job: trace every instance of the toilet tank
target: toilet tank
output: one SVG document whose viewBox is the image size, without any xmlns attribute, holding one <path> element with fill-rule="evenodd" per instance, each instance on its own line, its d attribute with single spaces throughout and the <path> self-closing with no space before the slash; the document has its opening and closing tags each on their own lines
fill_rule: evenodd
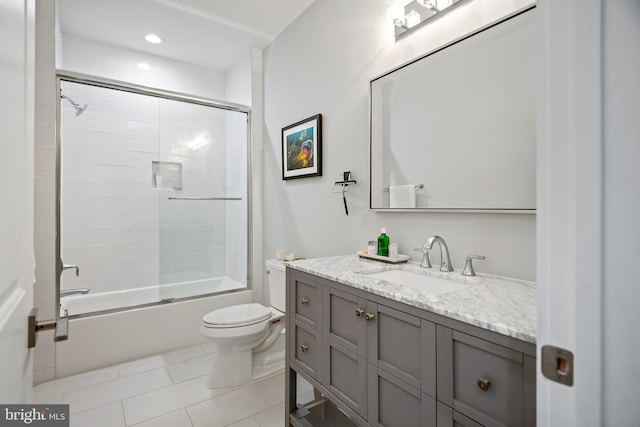
<svg viewBox="0 0 640 427">
<path fill-rule="evenodd" d="M 285 273 L 285 266 L 282 261 L 275 259 L 266 260 L 266 266 L 268 278 L 268 290 L 271 306 L 283 312 L 285 311 L 286 278 Z"/>
</svg>

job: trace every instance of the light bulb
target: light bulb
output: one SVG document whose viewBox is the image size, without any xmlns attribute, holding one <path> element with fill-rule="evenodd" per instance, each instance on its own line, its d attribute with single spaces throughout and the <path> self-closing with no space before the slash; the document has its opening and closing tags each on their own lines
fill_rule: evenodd
<svg viewBox="0 0 640 427">
<path fill-rule="evenodd" d="M 453 0 L 436 0 L 437 8 L 441 10 L 445 9 L 453 4 Z"/>
<path fill-rule="evenodd" d="M 406 27 L 411 28 L 419 24 L 421 19 L 419 14 L 413 10 L 408 13 L 405 17 Z"/>
<path fill-rule="evenodd" d="M 401 27 L 405 25 L 404 6 L 403 8 L 402 4 L 396 1 L 388 8 L 387 13 L 389 21 L 395 25 Z"/>
<path fill-rule="evenodd" d="M 428 9 L 433 10 L 437 12 L 439 9 L 437 5 L 436 7 L 436 0 L 416 0 L 419 4 Z"/>
</svg>

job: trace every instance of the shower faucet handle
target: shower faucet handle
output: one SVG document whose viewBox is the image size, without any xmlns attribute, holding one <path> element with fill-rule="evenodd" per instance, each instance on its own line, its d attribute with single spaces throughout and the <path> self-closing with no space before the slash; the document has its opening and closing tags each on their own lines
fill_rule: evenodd
<svg viewBox="0 0 640 427">
<path fill-rule="evenodd" d="M 61 273 L 68 269 L 75 269 L 76 275 L 78 278 L 79 276 L 79 266 L 77 265 L 65 264 L 61 262 Z"/>
</svg>

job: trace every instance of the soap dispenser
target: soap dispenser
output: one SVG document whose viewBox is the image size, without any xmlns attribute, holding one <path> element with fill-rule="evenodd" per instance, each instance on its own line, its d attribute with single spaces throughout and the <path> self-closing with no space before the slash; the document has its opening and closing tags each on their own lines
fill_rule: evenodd
<svg viewBox="0 0 640 427">
<path fill-rule="evenodd" d="M 388 256 L 389 238 L 386 233 L 386 228 L 382 228 L 380 236 L 379 235 L 377 239 L 378 243 L 377 255 L 380 256 Z"/>
</svg>

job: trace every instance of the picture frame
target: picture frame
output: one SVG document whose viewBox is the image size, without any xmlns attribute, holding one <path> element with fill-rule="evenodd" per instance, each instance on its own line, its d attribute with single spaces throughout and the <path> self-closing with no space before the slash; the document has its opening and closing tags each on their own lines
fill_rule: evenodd
<svg viewBox="0 0 640 427">
<path fill-rule="evenodd" d="M 282 128 L 282 176 L 283 180 L 293 179 L 316 176 L 322 176 L 322 162 L 321 147 L 322 143 L 321 126 L 321 114 L 317 114 L 290 125 Z"/>
</svg>

